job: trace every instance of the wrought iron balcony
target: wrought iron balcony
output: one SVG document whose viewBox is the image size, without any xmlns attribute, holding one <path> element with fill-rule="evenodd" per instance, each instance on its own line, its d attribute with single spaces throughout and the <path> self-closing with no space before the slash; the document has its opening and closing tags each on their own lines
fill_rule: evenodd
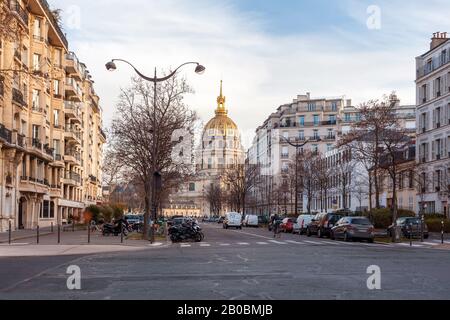
<svg viewBox="0 0 450 320">
<path fill-rule="evenodd" d="M 0 124 L 0 138 L 4 140 L 8 143 L 11 143 L 12 141 L 12 134 L 11 130 L 7 129 L 3 124 Z"/>
<path fill-rule="evenodd" d="M 25 9 L 21 7 L 18 1 L 12 0 L 10 2 L 9 0 L 10 6 L 10 10 L 16 13 L 24 24 L 28 27 L 29 22 L 29 18 L 28 13 Z"/>
<path fill-rule="evenodd" d="M 27 103 L 25 102 L 23 93 L 18 89 L 17 88 L 13 88 L 12 91 L 12 100 L 18 104 L 22 106 L 27 106 Z"/>
</svg>

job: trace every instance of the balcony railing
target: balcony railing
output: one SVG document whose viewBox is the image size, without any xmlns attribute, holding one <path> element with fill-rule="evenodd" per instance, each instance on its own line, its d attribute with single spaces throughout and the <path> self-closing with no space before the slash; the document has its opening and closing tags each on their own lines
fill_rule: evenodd
<svg viewBox="0 0 450 320">
<path fill-rule="evenodd" d="M 24 95 L 23 94 L 19 89 L 15 88 L 13 88 L 12 91 L 12 100 L 17 103 L 21 105 L 22 106 L 26 106 L 27 104 L 24 99 Z"/>
<path fill-rule="evenodd" d="M 20 18 L 24 24 L 28 27 L 29 22 L 29 18 L 28 13 L 25 9 L 21 7 L 18 1 L 11 0 L 10 3 L 10 10 L 16 13 Z"/>
<path fill-rule="evenodd" d="M 32 146 L 38 149 L 41 149 L 42 148 L 42 144 L 39 139 L 33 138 L 32 141 Z"/>
<path fill-rule="evenodd" d="M 53 24 L 59 36 L 66 47 L 68 47 L 68 41 L 66 37 L 59 27 L 58 23 L 54 17 L 54 16 L 51 11 L 50 7 L 47 1 L 45 0 L 40 0 L 40 2 L 45 11 L 52 21 Z"/>
<path fill-rule="evenodd" d="M 1 138 L 7 142 L 7 143 L 11 143 L 12 141 L 12 134 L 11 130 L 7 129 L 3 124 L 0 124 L 0 138 Z"/>
<path fill-rule="evenodd" d="M 74 172 L 66 172 L 65 176 L 64 174 L 65 179 L 72 180 L 78 183 L 81 183 L 81 179 L 80 175 Z"/>
<path fill-rule="evenodd" d="M 47 144 L 45 145 L 44 146 L 44 150 L 46 154 L 53 158 L 54 150 L 53 148 L 49 148 L 51 147 Z"/>
<path fill-rule="evenodd" d="M 4 94 L 4 77 L 2 76 L 0 76 L 0 96 L 3 96 Z"/>
</svg>

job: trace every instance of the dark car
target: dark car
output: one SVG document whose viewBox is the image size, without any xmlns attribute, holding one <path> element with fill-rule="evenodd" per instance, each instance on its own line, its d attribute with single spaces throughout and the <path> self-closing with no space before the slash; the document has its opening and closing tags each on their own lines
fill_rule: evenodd
<svg viewBox="0 0 450 320">
<path fill-rule="evenodd" d="M 217 221 L 218 224 L 223 224 L 223 223 L 225 219 L 225 217 L 220 217 Z"/>
<path fill-rule="evenodd" d="M 398 218 L 396 222 L 397 226 L 401 228 L 401 232 L 404 237 L 409 238 L 409 237 L 416 238 L 420 238 L 422 229 L 421 225 L 422 223 L 421 219 L 416 217 L 402 217 Z M 428 239 L 429 235 L 427 223 L 423 223 L 423 233 L 424 239 Z M 392 237 L 394 230 L 394 224 L 388 227 L 387 231 L 388 235 Z"/>
<path fill-rule="evenodd" d="M 337 222 L 335 226 L 331 230 L 331 239 L 343 239 L 344 241 L 355 240 L 366 240 L 370 243 L 374 243 L 374 227 L 368 218 L 364 217 L 344 217 Z"/>
<path fill-rule="evenodd" d="M 331 230 L 335 225 L 343 216 L 338 214 L 332 213 L 318 213 L 311 221 L 311 222 L 307 227 L 306 233 L 308 237 L 313 235 L 317 235 L 320 239 L 326 236 L 330 236 Z"/>
<path fill-rule="evenodd" d="M 258 223 L 261 224 L 267 224 L 269 221 L 269 219 L 265 216 L 258 216 Z"/>
<path fill-rule="evenodd" d="M 295 220 L 292 218 L 287 218 L 283 219 L 280 225 L 280 230 L 283 232 L 288 233 L 292 233 L 293 231 Z"/>
</svg>

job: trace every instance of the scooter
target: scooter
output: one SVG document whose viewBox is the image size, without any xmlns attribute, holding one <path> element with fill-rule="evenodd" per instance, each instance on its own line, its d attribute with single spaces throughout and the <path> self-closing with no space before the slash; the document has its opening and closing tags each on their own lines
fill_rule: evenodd
<svg viewBox="0 0 450 320">
<path fill-rule="evenodd" d="M 185 241 L 190 241 L 199 242 L 203 241 L 204 237 L 204 235 L 201 231 L 201 227 L 199 225 L 195 224 L 189 225 L 185 224 L 183 225 L 176 225 L 169 228 L 168 230 L 170 237 L 170 238 L 173 243 L 177 243 Z"/>
<path fill-rule="evenodd" d="M 114 234 L 112 235 L 117 236 L 121 234 L 121 231 L 125 237 L 126 236 L 127 236 L 129 231 L 125 224 L 121 221 L 120 220 L 117 224 L 107 223 L 104 224 L 102 230 L 102 235 L 104 236 Z"/>
</svg>

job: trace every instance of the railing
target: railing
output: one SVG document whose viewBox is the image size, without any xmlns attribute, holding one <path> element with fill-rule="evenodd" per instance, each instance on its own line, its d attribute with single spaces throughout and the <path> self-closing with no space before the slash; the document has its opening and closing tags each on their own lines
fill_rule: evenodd
<svg viewBox="0 0 450 320">
<path fill-rule="evenodd" d="M 65 151 L 65 156 L 69 156 L 74 158 L 78 161 L 81 161 L 81 155 L 79 153 L 67 151 L 66 153 Z"/>
<path fill-rule="evenodd" d="M 56 154 L 55 152 L 54 157 L 54 161 L 62 161 L 62 157 L 61 154 Z"/>
<path fill-rule="evenodd" d="M 67 126 L 66 124 L 65 131 L 65 132 L 74 134 L 77 139 L 80 140 L 81 140 L 81 132 L 70 126 Z"/>
<path fill-rule="evenodd" d="M 68 47 L 68 41 L 66 37 L 61 30 L 59 25 L 50 9 L 50 7 L 47 1 L 45 0 L 40 0 L 40 2 L 46 13 L 52 21 L 53 24 L 59 36 L 66 47 Z"/>
<path fill-rule="evenodd" d="M 73 110 L 76 115 L 79 116 L 81 105 L 82 104 L 77 102 L 71 101 L 64 101 L 64 108 L 67 110 Z"/>
<path fill-rule="evenodd" d="M 26 106 L 27 104 L 24 100 L 24 96 L 22 92 L 18 89 L 17 88 L 13 88 L 12 91 L 12 100 L 17 103 L 23 106 Z"/>
<path fill-rule="evenodd" d="M 21 7 L 18 1 L 11 0 L 10 3 L 10 10 L 14 12 L 21 18 L 23 23 L 28 27 L 29 22 L 29 18 L 28 13 L 25 9 Z"/>
<path fill-rule="evenodd" d="M 44 144 L 44 149 L 46 154 L 53 158 L 54 150 L 55 149 L 51 148 L 50 147 L 47 143 L 45 146 Z"/>
<path fill-rule="evenodd" d="M 0 138 L 4 139 L 6 142 L 11 143 L 12 141 L 12 134 L 11 130 L 7 129 L 3 124 L 0 124 Z"/>
<path fill-rule="evenodd" d="M 17 134 L 17 139 L 16 144 L 19 146 L 23 148 L 25 147 L 25 139 L 26 139 L 25 135 Z"/>
<path fill-rule="evenodd" d="M 33 138 L 32 141 L 32 146 L 36 148 L 40 149 L 42 148 L 42 144 L 39 139 Z"/>
<path fill-rule="evenodd" d="M 80 175 L 74 172 L 66 172 L 65 177 L 64 175 L 65 179 L 72 180 L 78 183 L 81 183 L 81 179 Z"/>
</svg>

